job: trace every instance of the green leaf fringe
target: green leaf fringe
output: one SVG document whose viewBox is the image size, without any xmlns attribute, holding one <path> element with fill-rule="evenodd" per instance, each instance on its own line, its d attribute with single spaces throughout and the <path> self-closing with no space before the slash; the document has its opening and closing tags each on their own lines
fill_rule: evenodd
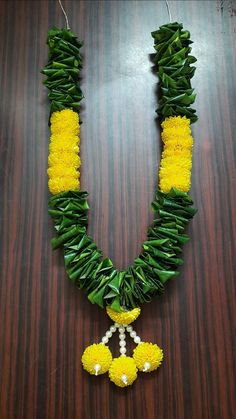
<svg viewBox="0 0 236 419">
<path fill-rule="evenodd" d="M 183 25 L 176 22 L 161 26 L 157 31 L 151 32 L 154 39 L 154 47 L 157 52 L 155 56 L 155 62 L 157 66 L 157 74 L 160 80 L 161 99 L 159 103 L 159 107 L 156 111 L 162 119 L 171 116 L 185 116 L 190 119 L 192 124 L 197 121 L 196 111 L 189 106 L 195 101 L 196 94 L 195 94 L 190 81 L 194 74 L 196 67 L 190 65 L 198 60 L 190 54 L 191 50 L 190 44 L 192 43 L 189 31 L 183 30 Z"/>
<path fill-rule="evenodd" d="M 196 211 L 192 206 L 193 202 L 189 195 L 173 188 L 167 195 L 158 191 L 152 206 L 156 216 L 152 226 L 148 230 L 148 240 L 143 243 L 143 251 L 135 260 L 132 266 L 123 271 L 117 271 L 109 258 L 102 259 L 102 252 L 97 247 L 92 238 L 86 234 L 86 230 L 88 221 L 87 214 L 89 207 L 87 201 L 88 193 L 81 191 L 70 191 L 53 196 L 49 202 L 49 212 L 54 221 L 57 237 L 52 240 L 53 249 L 63 246 L 65 263 L 68 276 L 78 287 L 84 289 L 90 301 L 102 307 L 107 303 L 115 310 L 120 312 L 121 308 L 131 309 L 151 300 L 153 296 L 163 293 L 165 282 L 178 275 L 177 267 L 184 262 L 179 256 L 182 245 L 190 239 L 184 231 Z"/>
<path fill-rule="evenodd" d="M 47 43 L 49 48 L 49 59 L 48 63 L 41 72 L 47 76 L 47 80 L 43 82 L 49 90 L 48 96 L 51 102 L 51 113 L 69 108 L 78 111 L 80 107 L 80 102 L 84 96 L 83 96 L 78 79 L 79 74 L 82 67 L 82 59 L 80 53 L 80 49 L 83 45 L 82 42 L 78 41 L 76 35 L 70 30 L 53 28 L 48 31 Z"/>
</svg>

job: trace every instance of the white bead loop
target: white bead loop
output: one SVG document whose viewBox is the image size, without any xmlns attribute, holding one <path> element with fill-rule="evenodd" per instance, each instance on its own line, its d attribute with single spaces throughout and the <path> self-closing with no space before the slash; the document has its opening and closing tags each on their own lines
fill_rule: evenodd
<svg viewBox="0 0 236 419">
<path fill-rule="evenodd" d="M 102 338 L 102 342 L 100 342 L 104 344 L 108 343 L 108 338 L 109 337 L 105 336 Z"/>
<path fill-rule="evenodd" d="M 129 333 L 133 331 L 133 327 L 131 326 L 127 326 L 126 329 L 128 333 L 129 331 Z"/>
<path fill-rule="evenodd" d="M 111 325 L 113 326 L 110 326 L 110 331 L 113 333 L 115 333 L 117 328 L 115 325 Z"/>
<path fill-rule="evenodd" d="M 112 337 L 113 333 L 115 333 L 117 329 L 118 325 L 116 327 L 116 322 L 115 324 L 110 326 L 109 330 L 107 330 L 104 337 L 102 338 L 101 343 L 104 344 L 108 343 L 109 339 Z"/>
</svg>

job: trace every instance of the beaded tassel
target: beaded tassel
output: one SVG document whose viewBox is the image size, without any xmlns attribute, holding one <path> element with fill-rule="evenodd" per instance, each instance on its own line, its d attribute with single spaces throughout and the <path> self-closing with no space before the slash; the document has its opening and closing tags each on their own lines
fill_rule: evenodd
<svg viewBox="0 0 236 419">
<path fill-rule="evenodd" d="M 112 310 L 108 306 L 107 313 L 111 319 L 115 321 L 106 332 L 102 338 L 100 343 L 91 345 L 86 348 L 82 356 L 82 363 L 85 370 L 91 374 L 96 376 L 108 372 L 110 380 L 120 387 L 125 387 L 130 385 L 136 380 L 138 370 L 144 372 L 150 372 L 156 370 L 160 365 L 163 359 L 163 350 L 155 344 L 140 341 L 141 339 L 130 324 L 139 316 L 141 310 L 137 308 L 127 312 L 118 313 Z M 118 330 L 119 332 L 119 348 L 120 356 L 117 358 L 113 358 L 110 350 L 107 345 L 111 336 Z M 134 341 L 137 346 L 133 351 L 133 357 L 126 356 L 126 331 Z"/>
</svg>

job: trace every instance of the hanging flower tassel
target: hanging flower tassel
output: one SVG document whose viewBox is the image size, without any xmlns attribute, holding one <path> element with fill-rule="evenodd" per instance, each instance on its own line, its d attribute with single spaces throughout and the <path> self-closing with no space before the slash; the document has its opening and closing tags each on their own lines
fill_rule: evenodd
<svg viewBox="0 0 236 419">
<path fill-rule="evenodd" d="M 110 380 L 120 387 L 125 387 L 132 384 L 136 380 L 137 376 L 137 368 L 133 358 L 131 357 L 127 357 L 126 355 L 122 355 L 118 358 L 114 358 L 109 369 L 109 376 Z"/>
<path fill-rule="evenodd" d="M 133 357 L 126 357 L 126 343 L 125 328 L 125 324 L 121 324 L 115 323 L 116 326 L 118 326 L 119 334 L 120 358 L 114 358 L 109 369 L 109 376 L 110 380 L 120 387 L 125 387 L 132 384 L 136 380 L 137 376 L 137 372 L 138 370 L 135 363 Z M 110 309 L 106 309 L 113 317 L 117 315 L 124 316 L 126 315 L 126 319 L 122 319 L 128 321 L 129 321 L 134 313 L 130 312 L 124 313 L 112 313 Z"/>
<path fill-rule="evenodd" d="M 91 374 L 96 376 L 108 372 L 110 380 L 119 387 L 126 387 L 132 384 L 136 380 L 138 370 L 144 372 L 150 372 L 155 370 L 160 366 L 163 359 L 163 350 L 155 344 L 140 341 L 141 339 L 130 324 L 138 317 L 141 311 L 140 308 L 136 308 L 130 311 L 116 312 L 107 306 L 107 313 L 111 319 L 115 322 L 106 332 L 102 338 L 100 343 L 91 345 L 86 348 L 82 356 L 82 363 L 85 370 Z M 112 355 L 110 350 L 107 345 L 111 336 L 118 330 L 119 332 L 119 347 L 120 357 L 112 359 Z M 133 352 L 133 357 L 126 356 L 126 331 L 137 345 Z"/>
<path fill-rule="evenodd" d="M 112 361 L 112 356 L 111 352 L 107 346 L 106 346 L 102 343 L 98 344 L 94 344 L 87 347 L 84 352 L 82 358 L 82 363 L 85 370 L 91 374 L 96 376 L 107 372 L 108 371 Z"/>
<path fill-rule="evenodd" d="M 155 370 L 160 366 L 163 359 L 163 352 L 161 348 L 160 348 L 155 344 L 145 342 L 141 342 L 134 350 L 133 353 L 133 357 L 136 365 L 139 370 L 143 372 L 150 372 Z"/>
</svg>

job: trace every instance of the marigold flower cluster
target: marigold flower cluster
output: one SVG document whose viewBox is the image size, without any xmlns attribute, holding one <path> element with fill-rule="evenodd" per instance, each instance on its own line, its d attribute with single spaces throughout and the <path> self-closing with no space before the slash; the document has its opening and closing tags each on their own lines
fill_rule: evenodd
<svg viewBox="0 0 236 419">
<path fill-rule="evenodd" d="M 48 172 L 49 182 L 48 180 L 49 191 L 54 195 L 66 191 L 79 189 L 80 184 L 79 181 L 80 174 L 78 170 L 81 164 L 79 154 L 79 117 L 77 113 L 69 109 L 65 109 L 61 111 L 57 111 L 53 113 L 50 120 L 51 124 L 51 133 L 49 149 L 48 166 Z"/>
<path fill-rule="evenodd" d="M 174 187 L 184 192 L 188 192 L 190 188 L 191 184 L 192 151 L 193 143 L 190 126 L 190 119 L 179 116 L 173 116 L 165 119 L 161 125 L 163 129 L 162 134 L 162 139 L 164 144 L 164 148 L 160 165 L 159 176 L 159 187 L 162 192 L 167 193 Z"/>
</svg>

